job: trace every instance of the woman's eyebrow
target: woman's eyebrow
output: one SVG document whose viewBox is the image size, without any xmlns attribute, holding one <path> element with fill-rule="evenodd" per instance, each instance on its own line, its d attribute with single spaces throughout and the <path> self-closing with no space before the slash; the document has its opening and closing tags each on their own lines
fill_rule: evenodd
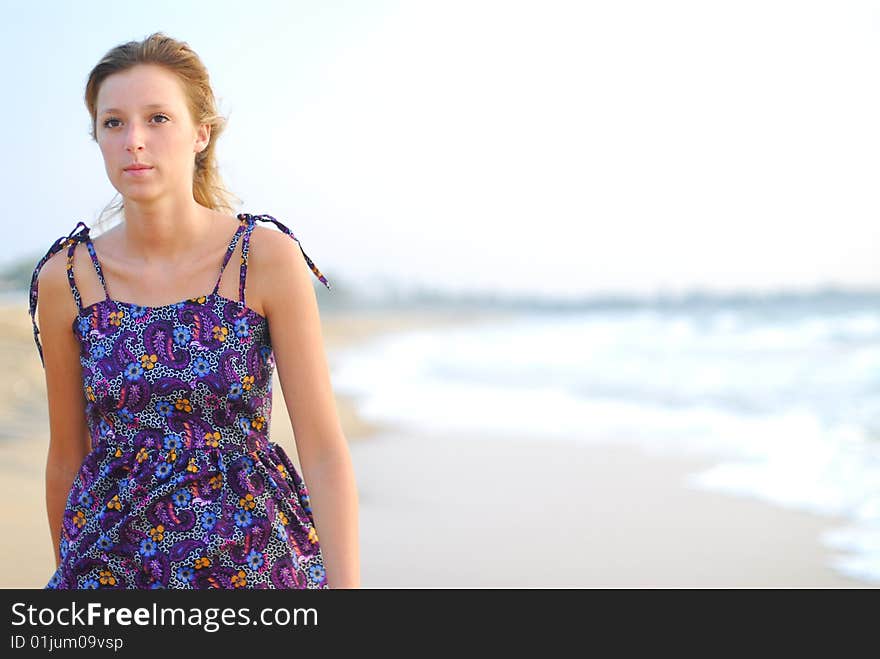
<svg viewBox="0 0 880 659">
<path fill-rule="evenodd" d="M 120 113 L 123 111 L 116 108 L 106 108 L 99 113 L 100 114 L 116 113 Z M 158 103 L 151 103 L 153 104 L 148 104 L 144 106 L 145 109 L 154 108 L 164 108 L 166 104 Z"/>
</svg>

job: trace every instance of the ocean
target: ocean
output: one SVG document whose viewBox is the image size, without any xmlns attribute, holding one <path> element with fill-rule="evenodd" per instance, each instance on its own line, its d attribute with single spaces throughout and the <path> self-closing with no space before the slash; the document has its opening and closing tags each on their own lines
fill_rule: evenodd
<svg viewBox="0 0 880 659">
<path fill-rule="evenodd" d="M 552 310 L 527 308 L 505 322 L 401 332 L 344 350 L 331 365 L 334 388 L 357 397 L 361 414 L 370 421 L 390 422 L 419 434 L 480 433 L 488 437 L 562 438 L 570 441 L 635 443 L 648 452 L 712 456 L 715 466 L 690 476 L 686 486 L 759 499 L 779 506 L 846 518 L 848 522 L 820 538 L 832 551 L 832 568 L 849 576 L 880 584 L 880 295 L 829 291 L 805 295 L 697 297 L 651 302 L 613 301 Z"/>
</svg>

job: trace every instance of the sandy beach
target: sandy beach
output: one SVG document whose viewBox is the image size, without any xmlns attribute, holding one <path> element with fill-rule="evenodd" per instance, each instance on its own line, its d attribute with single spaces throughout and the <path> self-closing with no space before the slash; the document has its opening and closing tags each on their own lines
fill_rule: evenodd
<svg viewBox="0 0 880 659">
<path fill-rule="evenodd" d="M 475 436 L 440 437 L 427 431 L 417 435 L 367 422 L 358 415 L 357 402 L 337 394 L 337 406 L 350 447 L 358 481 L 363 587 L 873 587 L 835 573 L 828 565 L 829 552 L 820 543 L 818 534 L 842 521 L 783 509 L 755 501 L 686 489 L 685 476 L 711 465 L 708 460 L 647 455 L 636 448 L 602 443 L 579 444 L 536 437 L 531 441 Z M 26 306 L 0 309 L 0 355 L 7 377 L 0 379 L 0 468 L 6 541 L 0 547 L 0 587 L 42 588 L 55 568 L 46 518 L 43 474 L 48 436 L 45 385 Z M 436 313 L 322 312 L 325 343 L 331 363 L 336 350 L 383 333 L 448 323 L 481 322 L 481 318 L 440 311 Z M 294 439 L 276 376 L 271 435 L 298 464 Z"/>
</svg>

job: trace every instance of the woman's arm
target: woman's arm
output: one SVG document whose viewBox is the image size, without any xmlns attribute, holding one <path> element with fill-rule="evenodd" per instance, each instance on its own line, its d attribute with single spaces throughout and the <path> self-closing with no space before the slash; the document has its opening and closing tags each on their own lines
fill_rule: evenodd
<svg viewBox="0 0 880 659">
<path fill-rule="evenodd" d="M 304 260 L 299 245 L 284 234 L 255 226 L 252 234 L 247 289 L 260 299 L 269 323 L 277 370 L 296 439 L 297 451 L 310 497 L 311 506 L 330 588 L 360 588 L 358 501 L 355 477 L 347 442 L 342 429 L 331 384 L 323 340 L 316 296 L 312 285 L 312 273 Z"/>
<path fill-rule="evenodd" d="M 48 409 L 50 437 L 45 473 L 46 506 L 51 536 L 55 551 L 56 567 L 60 564 L 60 535 L 66 500 L 77 472 L 90 448 L 90 440 L 85 411 L 85 404 L 79 355 L 80 348 L 72 328 L 78 310 L 67 279 L 66 266 L 66 250 L 55 255 L 45 263 L 39 274 L 39 296 L 37 310 L 38 325 L 42 339 Z"/>
</svg>

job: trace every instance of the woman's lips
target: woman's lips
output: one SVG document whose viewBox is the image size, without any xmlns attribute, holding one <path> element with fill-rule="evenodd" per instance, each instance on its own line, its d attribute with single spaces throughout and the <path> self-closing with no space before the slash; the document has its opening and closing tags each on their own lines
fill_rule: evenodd
<svg viewBox="0 0 880 659">
<path fill-rule="evenodd" d="M 139 176 L 143 175 L 153 170 L 152 166 L 147 168 L 129 169 L 124 169 L 124 173 L 135 176 Z"/>
</svg>

